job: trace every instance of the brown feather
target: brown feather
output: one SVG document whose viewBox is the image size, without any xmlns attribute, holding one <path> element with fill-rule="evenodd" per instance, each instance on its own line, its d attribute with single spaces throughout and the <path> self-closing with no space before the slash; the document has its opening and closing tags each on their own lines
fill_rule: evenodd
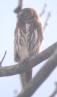
<svg viewBox="0 0 57 97">
<path fill-rule="evenodd" d="M 22 61 L 28 57 L 30 57 L 39 53 L 39 51 L 43 38 L 43 30 L 42 25 L 40 21 L 39 16 L 35 13 L 37 12 L 32 9 L 28 8 L 25 8 L 21 10 L 18 15 L 18 23 L 17 27 L 18 25 L 17 30 L 15 33 L 14 45 L 15 61 L 19 62 Z M 29 70 L 23 74 L 21 74 L 21 78 L 23 87 L 31 80 L 32 76 L 32 70 L 33 69 Z"/>
</svg>

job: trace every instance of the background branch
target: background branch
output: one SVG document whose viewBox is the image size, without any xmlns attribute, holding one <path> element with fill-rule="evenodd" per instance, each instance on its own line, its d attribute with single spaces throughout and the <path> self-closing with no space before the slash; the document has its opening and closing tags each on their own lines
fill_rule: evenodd
<svg viewBox="0 0 57 97">
<path fill-rule="evenodd" d="M 49 18 L 51 17 L 51 13 L 49 11 L 47 17 L 48 18 L 46 18 L 44 26 L 44 29 L 46 29 L 46 27 L 48 24 Z"/>
<path fill-rule="evenodd" d="M 0 62 L 0 66 L 1 66 L 6 55 L 7 51 L 6 50 L 3 56 L 1 61 Z"/>
<path fill-rule="evenodd" d="M 55 86 L 56 84 L 55 89 L 53 92 L 49 97 L 55 97 L 55 96 L 57 93 L 57 82 L 55 82 Z"/>
<path fill-rule="evenodd" d="M 18 0 L 18 7 L 19 5 L 22 10 L 22 6 L 23 0 Z"/>
<path fill-rule="evenodd" d="M 46 10 L 47 4 L 44 4 L 44 5 L 40 14 L 41 18 L 42 17 Z"/>
</svg>

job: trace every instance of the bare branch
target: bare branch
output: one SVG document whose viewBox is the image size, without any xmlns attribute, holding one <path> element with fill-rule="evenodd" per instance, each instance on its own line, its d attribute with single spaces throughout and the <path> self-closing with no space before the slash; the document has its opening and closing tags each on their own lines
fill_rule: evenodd
<svg viewBox="0 0 57 97">
<path fill-rule="evenodd" d="M 51 95 L 48 97 L 55 97 L 55 96 L 57 93 L 57 82 L 54 84 L 56 85 L 55 89 Z"/>
<path fill-rule="evenodd" d="M 7 51 L 6 50 L 3 56 L 1 61 L 0 62 L 0 66 L 1 66 L 6 55 Z"/>
<path fill-rule="evenodd" d="M 23 0 L 18 0 L 18 6 L 19 7 L 15 8 L 14 12 L 18 14 L 19 14 L 19 13 L 22 8 L 22 6 Z"/>
<path fill-rule="evenodd" d="M 51 46 L 38 55 L 35 57 L 35 56 L 31 58 L 28 59 L 28 58 L 22 62 L 18 64 L 10 66 L 2 67 L 0 69 L 0 77 L 6 76 L 17 75 L 15 74 L 20 74 L 28 70 L 29 69 L 30 69 L 40 63 L 45 60 L 52 55 L 57 47 L 57 42 Z"/>
<path fill-rule="evenodd" d="M 44 4 L 44 6 L 41 13 L 40 14 L 41 18 L 42 17 L 46 10 L 47 4 Z"/>
<path fill-rule="evenodd" d="M 25 86 L 23 91 L 21 91 L 21 93 L 16 97 L 28 97 L 32 96 L 32 95 L 36 90 L 36 88 L 37 90 L 40 86 L 48 77 L 55 68 L 57 65 L 57 49 L 54 54 L 50 57 L 44 65 L 36 75 L 26 86 L 26 88 Z"/>
<path fill-rule="evenodd" d="M 57 91 L 57 82 L 55 82 L 56 88 L 56 93 Z"/>
<path fill-rule="evenodd" d="M 48 24 L 48 21 L 51 16 L 51 13 L 49 11 L 47 17 L 45 21 L 44 28 L 45 29 Z"/>
<path fill-rule="evenodd" d="M 55 91 L 51 94 L 52 95 L 48 97 L 55 97 L 56 93 L 56 91 Z"/>
<path fill-rule="evenodd" d="M 7 76 L 15 75 L 19 73 L 17 72 L 22 72 L 18 69 L 20 69 L 19 66 L 20 65 L 16 65 L 12 66 L 14 65 L 10 66 L 2 67 L 0 69 L 0 77 Z"/>
<path fill-rule="evenodd" d="M 23 0 L 18 0 L 18 7 L 19 5 L 22 10 L 22 6 Z"/>
</svg>

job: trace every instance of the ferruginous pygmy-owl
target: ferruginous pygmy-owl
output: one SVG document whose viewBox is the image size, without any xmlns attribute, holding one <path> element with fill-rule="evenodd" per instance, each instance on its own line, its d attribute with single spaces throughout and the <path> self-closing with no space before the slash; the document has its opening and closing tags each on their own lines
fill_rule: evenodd
<svg viewBox="0 0 57 97">
<path fill-rule="evenodd" d="M 43 29 L 42 24 L 40 20 L 40 16 L 36 14 L 36 11 L 34 9 L 30 8 L 26 8 L 19 10 L 18 7 L 15 11 L 17 14 L 18 19 L 15 33 L 14 40 L 14 48 L 15 52 L 14 50 L 15 56 L 15 61 L 19 62 L 24 60 L 25 58 L 30 57 L 39 53 L 39 51 L 43 38 Z M 21 78 L 23 86 L 25 86 L 29 81 L 32 77 L 32 70 L 33 69 L 29 70 L 23 74 L 21 74 Z"/>
</svg>

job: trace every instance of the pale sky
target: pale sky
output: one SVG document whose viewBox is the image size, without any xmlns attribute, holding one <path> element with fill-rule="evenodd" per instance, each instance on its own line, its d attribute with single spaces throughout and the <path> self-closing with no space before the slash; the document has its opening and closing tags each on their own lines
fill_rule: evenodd
<svg viewBox="0 0 57 97">
<path fill-rule="evenodd" d="M 18 0 L 0 0 L 0 61 L 5 51 L 6 50 L 7 50 L 7 54 L 4 61 L 3 62 L 2 66 L 3 64 L 3 66 L 12 65 L 14 64 L 14 55 L 13 57 L 14 51 L 13 49 L 14 45 L 14 33 L 16 22 L 16 14 L 14 14 L 14 8 L 16 8 Z M 23 0 L 23 7 L 31 7 L 33 8 L 38 12 L 36 13 L 40 13 L 41 12 L 43 7 L 45 3 L 47 4 L 46 13 L 43 15 L 42 20 L 44 25 L 44 22 L 46 18 L 47 14 L 50 10 L 51 14 L 51 16 L 48 22 L 48 25 L 44 32 L 43 48 L 44 49 L 46 48 L 55 42 L 56 42 L 57 38 L 57 17 L 56 19 L 57 15 L 57 0 Z M 15 90 L 19 91 L 17 93 L 21 91 L 21 85 L 19 75 L 14 75 L 16 76 L 6 77 L 1 77 L 0 80 L 0 97 L 14 97 L 15 94 L 14 93 Z M 57 67 L 47 79 L 34 94 L 32 97 L 47 97 L 53 92 L 54 88 L 55 88 L 54 83 L 55 82 L 57 81 L 57 77 L 56 72 L 57 74 Z M 35 75 L 37 71 L 38 70 L 40 69 L 42 65 L 35 67 L 33 73 L 33 75 Z"/>
</svg>

